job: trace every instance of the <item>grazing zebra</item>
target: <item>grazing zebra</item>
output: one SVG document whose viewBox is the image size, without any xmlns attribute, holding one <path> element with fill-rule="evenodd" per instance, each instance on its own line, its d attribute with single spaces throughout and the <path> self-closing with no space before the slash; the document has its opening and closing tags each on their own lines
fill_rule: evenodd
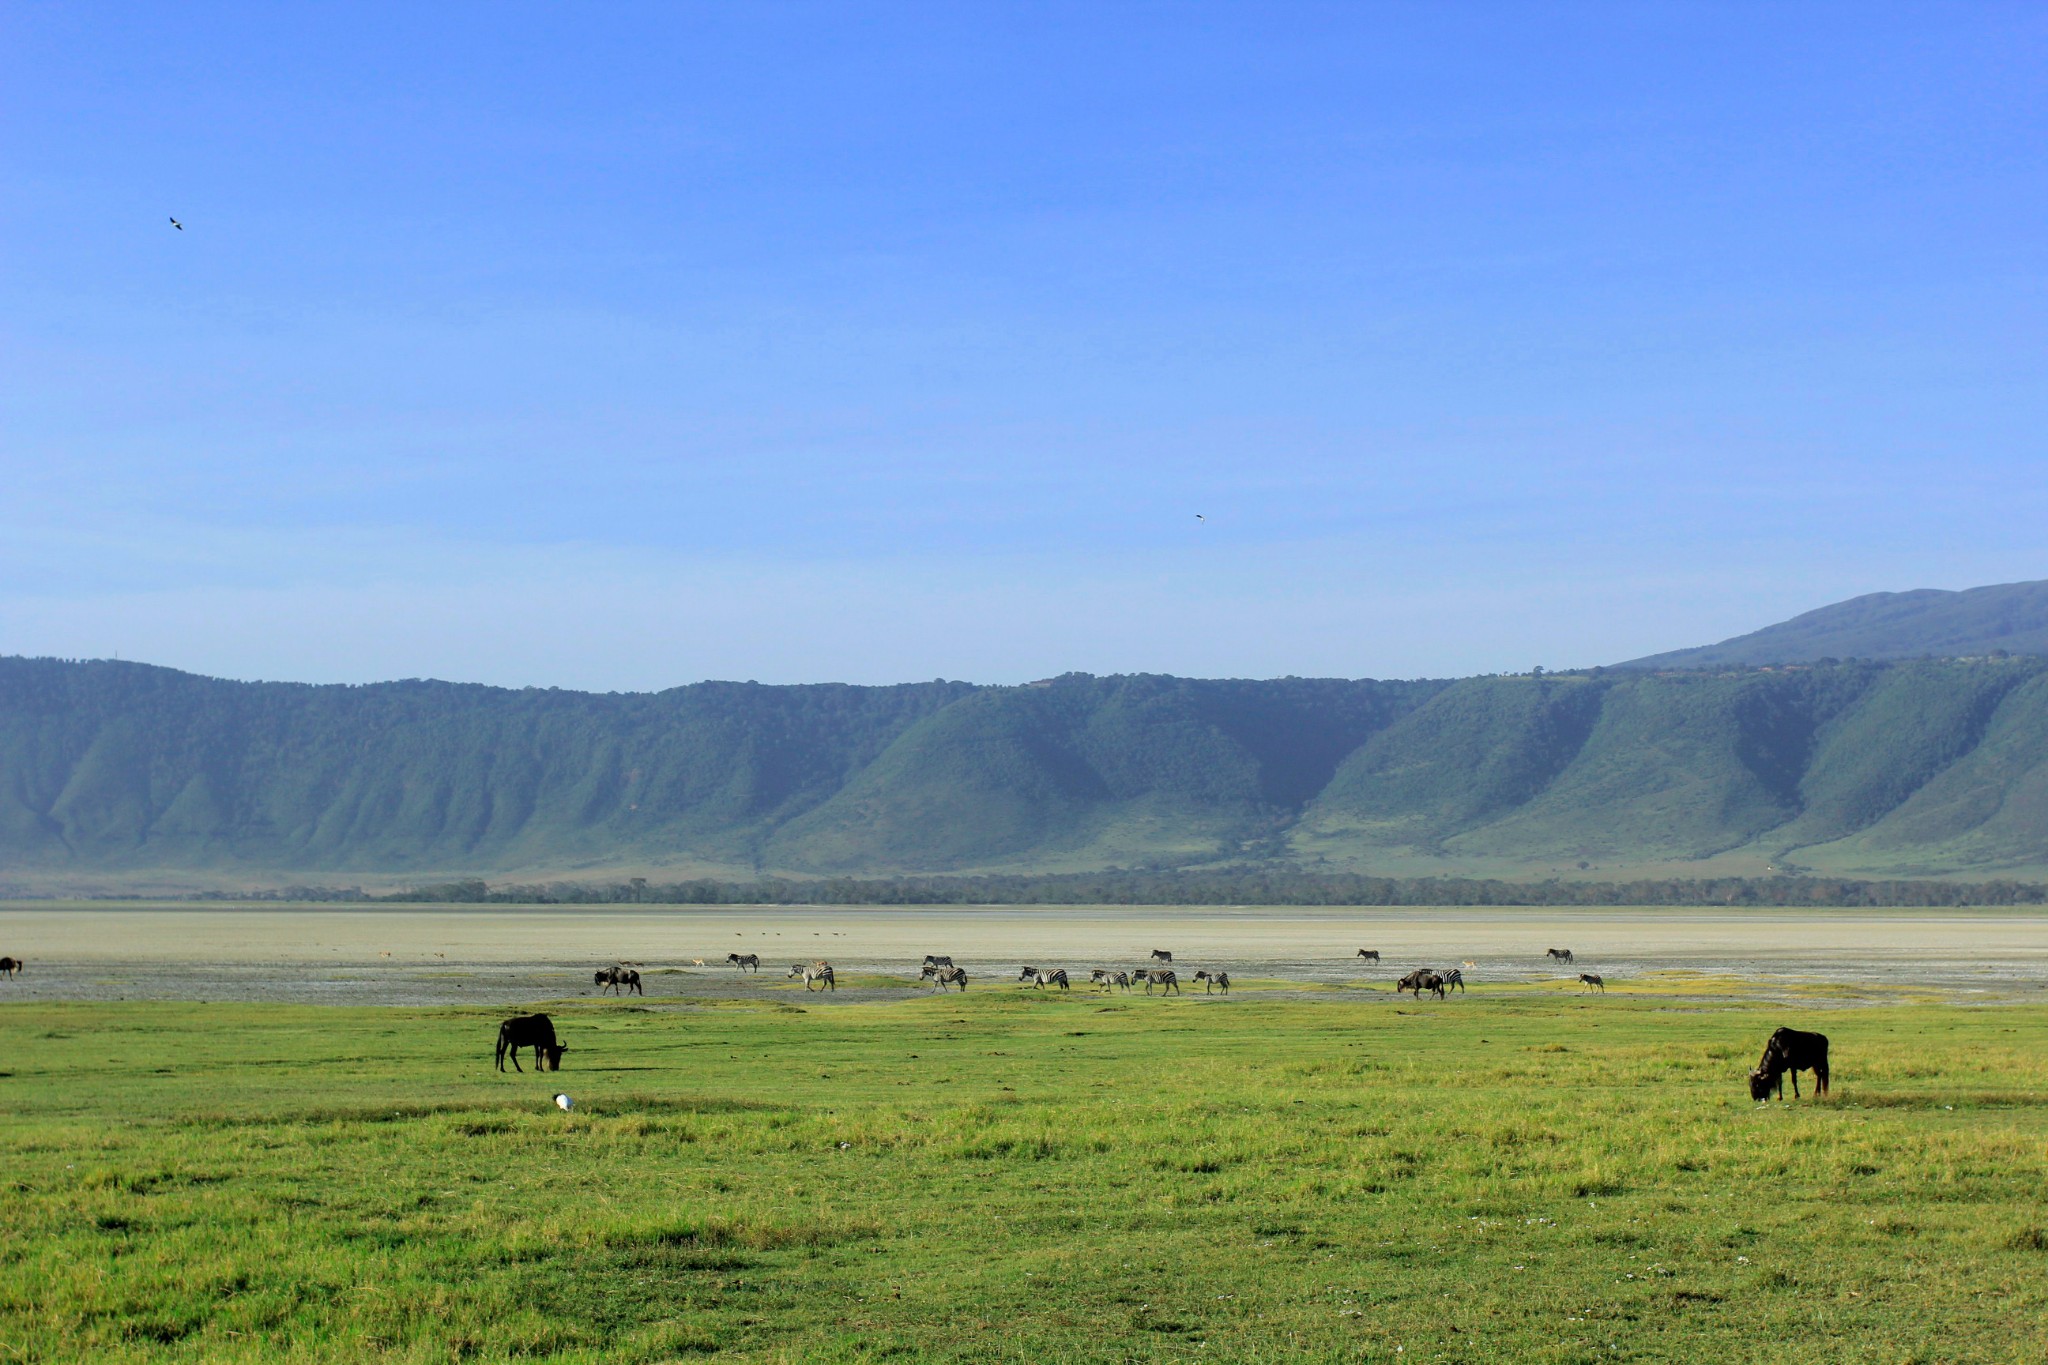
<svg viewBox="0 0 2048 1365">
<path fill-rule="evenodd" d="M 1445 989 L 1455 989 L 1461 992 L 1465 991 L 1465 984 L 1461 969 L 1452 969 L 1442 974 L 1441 980 Z"/>
<path fill-rule="evenodd" d="M 735 953 L 729 953 L 726 960 L 742 972 L 751 971 L 758 973 L 760 966 L 760 958 L 758 954 L 750 954 L 742 955 Z"/>
<path fill-rule="evenodd" d="M 1582 986 L 1582 994 L 1585 990 L 1596 988 L 1604 993 L 1604 980 L 1599 974 L 1583 973 L 1577 977 Z"/>
<path fill-rule="evenodd" d="M 1205 994 L 1210 993 L 1212 988 L 1219 988 L 1227 995 L 1230 988 L 1230 979 L 1227 971 L 1209 971 L 1205 969 L 1195 972 L 1192 979 L 1204 982 Z"/>
<path fill-rule="evenodd" d="M 967 975 L 964 970 L 955 966 L 929 963 L 922 970 L 920 980 L 930 979 L 934 981 L 938 990 L 943 992 L 949 984 L 957 984 L 963 993 L 967 987 Z"/>
<path fill-rule="evenodd" d="M 1119 987 L 1126 991 L 1130 991 L 1132 983 L 1131 974 L 1127 972 L 1098 968 L 1091 971 L 1090 978 L 1091 982 L 1100 986 L 1105 993 Z"/>
<path fill-rule="evenodd" d="M 952 967 L 956 964 L 950 956 L 926 954 L 922 962 L 925 967 Z"/>
<path fill-rule="evenodd" d="M 1057 969 L 1047 972 L 1026 965 L 1020 974 L 1019 981 L 1031 983 L 1035 989 L 1040 989 L 1049 984 L 1055 985 L 1061 990 L 1068 990 L 1070 985 L 1068 975 L 1064 969 Z"/>
<path fill-rule="evenodd" d="M 1361 958 L 1373 963 L 1380 962 L 1381 956 L 1378 950 L 1360 948 L 1357 953 L 1357 957 Z"/>
<path fill-rule="evenodd" d="M 1139 969 L 1133 976 L 1134 983 L 1140 976 L 1144 979 L 1147 995 L 1152 994 L 1154 985 L 1162 986 L 1162 993 L 1181 993 L 1177 977 L 1173 970 L 1164 968 Z"/>
<path fill-rule="evenodd" d="M 1156 949 L 1152 949 L 1150 955 L 1150 959 L 1155 962 L 1166 963 L 1170 964 L 1173 960 L 1171 951 Z"/>
<path fill-rule="evenodd" d="M 25 961 L 9 956 L 0 956 L 0 973 L 12 980 L 25 966 Z"/>
<path fill-rule="evenodd" d="M 1560 961 L 1566 964 L 1572 964 L 1574 960 L 1572 951 L 1567 948 L 1551 948 L 1546 950 L 1547 957 Z"/>
<path fill-rule="evenodd" d="M 617 992 L 623 996 L 628 990 L 637 995 L 644 995 L 638 970 L 617 966 L 599 969 L 594 975 L 594 983 L 603 987 L 605 993 Z"/>
<path fill-rule="evenodd" d="M 792 964 L 789 974 L 789 979 L 802 979 L 807 994 L 811 989 L 812 981 L 823 981 L 826 987 L 836 992 L 836 980 L 833 968 L 828 962 L 819 961 L 809 964 Z"/>
<path fill-rule="evenodd" d="M 1443 977 L 1429 969 L 1418 969 L 1401 978 L 1397 985 L 1397 994 L 1411 990 L 1418 1002 L 1423 991 L 1432 991 L 1440 1000 L 1445 998 L 1445 982 Z"/>
</svg>

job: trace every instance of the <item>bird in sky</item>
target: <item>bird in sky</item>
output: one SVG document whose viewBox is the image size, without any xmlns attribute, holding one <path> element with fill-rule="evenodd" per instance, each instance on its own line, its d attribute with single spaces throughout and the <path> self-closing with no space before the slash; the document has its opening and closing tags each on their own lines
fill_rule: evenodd
<svg viewBox="0 0 2048 1365">
<path fill-rule="evenodd" d="M 182 223 L 174 217 L 170 217 L 169 221 L 173 227 L 180 231 L 184 230 Z"/>
<path fill-rule="evenodd" d="M 1206 523 L 1207 518 L 1202 514 L 1195 514 L 1195 520 L 1200 523 Z"/>
</svg>

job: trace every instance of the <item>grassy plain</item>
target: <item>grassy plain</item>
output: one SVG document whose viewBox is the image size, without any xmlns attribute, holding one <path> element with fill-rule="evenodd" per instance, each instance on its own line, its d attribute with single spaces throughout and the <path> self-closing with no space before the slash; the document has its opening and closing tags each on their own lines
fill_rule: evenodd
<svg viewBox="0 0 2048 1365">
<path fill-rule="evenodd" d="M 497 1010 L 153 1003 L 0 1006 L 0 1361 L 468 1360 L 1169 1360 L 1856 1361 L 2041 1360 L 2048 1348 L 2048 1009 L 1760 1004 L 1726 983 L 1674 974 L 1597 997 L 1529 986 L 1416 1005 L 1351 986 L 1211 999 L 1039 995 L 1006 987 L 844 1006 L 765 986 L 758 1000 L 551 1004 L 570 1053 L 561 1074 L 498 1076 L 489 1065 Z M 1837 1092 L 1830 1102 L 1751 1106 L 1740 1080 L 1771 1027 L 1818 1027 L 1834 1038 Z"/>
</svg>

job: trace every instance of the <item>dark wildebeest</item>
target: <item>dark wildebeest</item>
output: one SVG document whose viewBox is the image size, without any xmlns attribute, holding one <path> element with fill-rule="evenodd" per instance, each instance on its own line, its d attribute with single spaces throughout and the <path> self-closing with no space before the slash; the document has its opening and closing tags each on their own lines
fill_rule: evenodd
<svg viewBox="0 0 2048 1365">
<path fill-rule="evenodd" d="M 1128 972 L 1097 968 L 1092 970 L 1090 976 L 1091 982 L 1098 985 L 1107 993 L 1118 986 L 1127 991 L 1131 988 L 1131 976 Z"/>
<path fill-rule="evenodd" d="M 496 1044 L 496 1069 L 502 1072 L 509 1054 L 515 1071 L 523 1071 L 517 1055 L 521 1048 L 531 1046 L 535 1051 L 536 1071 L 559 1071 L 562 1056 L 568 1045 L 558 1043 L 550 1018 L 543 1014 L 511 1017 L 501 1023 Z"/>
<path fill-rule="evenodd" d="M 812 981 L 823 981 L 826 987 L 836 992 L 836 979 L 832 966 L 823 960 L 808 964 L 792 964 L 788 979 L 802 979 L 807 994 L 811 989 Z"/>
<path fill-rule="evenodd" d="M 757 973 L 760 968 L 760 958 L 758 954 L 741 955 L 736 953 L 729 953 L 727 961 L 743 972 L 751 970 Z"/>
<path fill-rule="evenodd" d="M 1133 982 L 1142 977 L 1145 982 L 1147 994 L 1152 994 L 1154 984 L 1162 986 L 1162 993 L 1180 993 L 1177 976 L 1173 970 L 1163 968 L 1142 969 L 1133 974 Z"/>
<path fill-rule="evenodd" d="M 1204 969 L 1194 973 L 1193 979 L 1204 982 L 1205 993 L 1211 993 L 1212 988 L 1219 988 L 1227 995 L 1230 987 L 1230 978 L 1226 971 L 1211 971 Z"/>
<path fill-rule="evenodd" d="M 1570 965 L 1574 960 L 1572 951 L 1569 949 L 1551 948 L 1546 950 L 1547 957 Z"/>
<path fill-rule="evenodd" d="M 622 995 L 629 990 L 635 994 L 644 995 L 639 972 L 633 969 L 614 966 L 600 969 L 594 975 L 594 983 L 604 987 L 604 993 L 616 992 Z"/>
<path fill-rule="evenodd" d="M 947 955 L 934 955 L 928 954 L 924 956 L 923 963 L 924 967 L 951 967 L 955 965 L 953 959 Z"/>
<path fill-rule="evenodd" d="M 1604 993 L 1604 980 L 1599 974 L 1583 973 L 1576 978 L 1582 984 L 1582 991 L 1589 989 L 1597 989 Z"/>
<path fill-rule="evenodd" d="M 1442 974 L 1442 984 L 1447 989 L 1455 989 L 1461 992 L 1465 991 L 1465 984 L 1461 969 L 1452 969 Z"/>
<path fill-rule="evenodd" d="M 1357 953 L 1358 957 L 1377 964 L 1380 960 L 1380 954 L 1378 950 L 1365 949 L 1361 948 Z"/>
<path fill-rule="evenodd" d="M 1173 955 L 1169 950 L 1152 949 L 1150 955 L 1150 959 L 1155 962 L 1170 964 L 1173 960 Z"/>
<path fill-rule="evenodd" d="M 1797 1074 L 1801 1070 L 1813 1070 L 1817 1097 L 1828 1094 L 1830 1078 L 1827 1036 L 1780 1027 L 1770 1037 L 1758 1066 L 1748 1076 L 1752 1099 L 1759 1102 L 1767 1100 L 1774 1086 L 1778 1097 L 1782 1099 L 1784 1073 L 1792 1073 L 1795 1098 L 1800 1097 Z"/>
<path fill-rule="evenodd" d="M 1068 975 L 1064 969 L 1055 969 L 1051 971 L 1041 971 L 1035 967 L 1025 966 L 1020 975 L 1019 982 L 1030 982 L 1035 989 L 1041 989 L 1048 984 L 1055 985 L 1061 990 L 1067 990 L 1070 986 Z"/>
<path fill-rule="evenodd" d="M 955 966 L 927 963 L 921 971 L 920 980 L 930 979 L 935 981 L 937 989 L 943 992 L 949 984 L 957 984 L 963 993 L 967 987 L 967 975 L 964 970 Z"/>
<path fill-rule="evenodd" d="M 1430 969 L 1419 969 L 1401 978 L 1397 983 L 1397 994 L 1409 991 L 1413 992 L 1417 1001 L 1425 990 L 1433 992 L 1439 1000 L 1445 998 L 1444 978 Z"/>
<path fill-rule="evenodd" d="M 8 956 L 0 956 L 0 974 L 5 974 L 10 980 L 21 970 L 25 967 L 25 961 Z"/>
</svg>

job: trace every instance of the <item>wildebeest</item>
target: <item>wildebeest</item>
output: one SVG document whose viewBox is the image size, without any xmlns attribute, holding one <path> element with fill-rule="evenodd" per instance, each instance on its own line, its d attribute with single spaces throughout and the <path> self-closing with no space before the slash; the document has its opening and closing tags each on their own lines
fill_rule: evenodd
<svg viewBox="0 0 2048 1365">
<path fill-rule="evenodd" d="M 1779 1099 L 1783 1098 L 1783 1076 L 1789 1071 L 1792 1075 L 1795 1098 L 1800 1097 L 1797 1074 L 1801 1069 L 1814 1071 L 1816 1097 L 1825 1096 L 1829 1090 L 1830 1075 L 1828 1055 L 1829 1043 L 1826 1035 L 1780 1027 L 1770 1036 L 1758 1066 L 1748 1075 L 1751 1098 L 1759 1103 L 1767 1100 L 1774 1086 Z"/>
<path fill-rule="evenodd" d="M 1203 982 L 1205 986 L 1205 993 L 1211 993 L 1212 988 L 1219 988 L 1227 995 L 1230 987 L 1230 979 L 1227 971 L 1211 971 L 1204 969 L 1196 971 L 1192 979 Z"/>
<path fill-rule="evenodd" d="M 750 954 L 742 955 L 735 953 L 729 953 L 727 961 L 743 972 L 750 971 L 758 972 L 760 968 L 760 958 L 758 954 Z"/>
<path fill-rule="evenodd" d="M 1399 980 L 1396 988 L 1397 994 L 1411 990 L 1418 1001 L 1423 991 L 1431 991 L 1440 999 L 1445 998 L 1444 978 L 1432 970 L 1424 968 L 1411 972 Z"/>
<path fill-rule="evenodd" d="M 1057 986 L 1061 990 L 1067 990 L 1070 986 L 1068 975 L 1064 969 L 1055 969 L 1051 971 L 1042 971 L 1032 966 L 1024 966 L 1018 981 L 1031 983 L 1035 989 L 1040 989 L 1049 984 Z"/>
<path fill-rule="evenodd" d="M 1574 960 L 1572 951 L 1567 948 L 1551 948 L 1546 950 L 1546 956 L 1570 965 Z"/>
<path fill-rule="evenodd" d="M 1461 969 L 1451 969 L 1441 975 L 1442 983 L 1446 990 L 1455 989 L 1461 992 L 1465 991 L 1465 984 Z"/>
<path fill-rule="evenodd" d="M 1156 949 L 1152 949 L 1149 957 L 1152 961 L 1170 964 L 1173 960 L 1171 951 Z"/>
<path fill-rule="evenodd" d="M 943 992 L 949 984 L 957 984 L 963 994 L 967 986 L 967 975 L 964 970 L 955 966 L 927 963 L 922 970 L 920 980 L 930 979 L 935 981 L 937 989 Z"/>
<path fill-rule="evenodd" d="M 924 956 L 923 963 L 924 967 L 951 967 L 955 965 L 953 959 L 947 955 L 934 955 L 928 954 Z"/>
<path fill-rule="evenodd" d="M 1146 993 L 1151 995 L 1154 985 L 1160 986 L 1163 993 L 1180 993 L 1177 976 L 1173 970 L 1163 968 L 1142 969 L 1133 974 L 1133 982 L 1140 978 L 1145 981 Z"/>
<path fill-rule="evenodd" d="M 518 1058 L 519 1049 L 531 1046 L 535 1051 L 536 1071 L 559 1071 L 562 1057 L 568 1046 L 558 1042 L 550 1018 L 543 1014 L 512 1017 L 501 1022 L 496 1043 L 496 1069 L 502 1072 L 509 1054 L 515 1071 L 523 1071 Z"/>
<path fill-rule="evenodd" d="M 1381 958 L 1380 951 L 1362 948 L 1357 951 L 1357 957 L 1361 958 L 1373 963 L 1378 963 Z"/>
<path fill-rule="evenodd" d="M 1596 988 L 1604 993 L 1604 980 L 1600 975 L 1589 973 L 1581 973 L 1577 979 L 1582 984 L 1582 991 Z"/>
<path fill-rule="evenodd" d="M 25 966 L 25 961 L 9 956 L 0 956 L 0 974 L 4 974 L 10 979 L 14 978 Z"/>
<path fill-rule="evenodd" d="M 1099 986 L 1106 992 L 1118 987 L 1128 991 L 1131 987 L 1131 976 L 1129 972 L 1098 968 L 1091 970 L 1090 981 Z"/>
<path fill-rule="evenodd" d="M 836 992 L 836 978 L 832 967 L 828 962 L 819 961 L 809 964 L 792 964 L 788 979 L 802 979 L 807 994 L 811 989 L 812 981 L 823 981 L 826 987 Z"/>
<path fill-rule="evenodd" d="M 599 969 L 594 975 L 594 983 L 604 988 L 604 993 L 616 992 L 622 995 L 628 991 L 637 995 L 644 995 L 639 971 L 629 968 L 615 966 Z"/>
</svg>

